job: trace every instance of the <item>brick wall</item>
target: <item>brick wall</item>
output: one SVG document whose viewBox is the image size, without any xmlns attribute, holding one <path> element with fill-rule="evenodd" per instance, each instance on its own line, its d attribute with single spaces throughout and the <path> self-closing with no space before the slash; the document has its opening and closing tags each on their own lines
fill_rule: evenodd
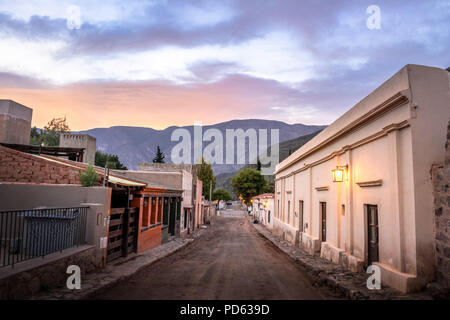
<svg viewBox="0 0 450 320">
<path fill-rule="evenodd" d="M 43 159 L 36 156 L 0 146 L 0 181 L 7 182 L 43 183 L 55 184 L 80 184 L 79 173 L 81 170 Z"/>
<path fill-rule="evenodd" d="M 450 122 L 449 122 L 447 135 L 446 152 L 444 163 L 432 167 L 432 178 L 434 190 L 434 195 L 435 201 L 434 205 L 435 231 L 436 269 L 436 281 L 448 296 L 450 289 Z"/>
<path fill-rule="evenodd" d="M 138 248 L 138 253 L 141 253 L 159 246 L 161 245 L 161 236 L 162 238 L 161 230 L 161 226 L 156 226 L 156 227 L 142 231 L 139 231 Z"/>
</svg>

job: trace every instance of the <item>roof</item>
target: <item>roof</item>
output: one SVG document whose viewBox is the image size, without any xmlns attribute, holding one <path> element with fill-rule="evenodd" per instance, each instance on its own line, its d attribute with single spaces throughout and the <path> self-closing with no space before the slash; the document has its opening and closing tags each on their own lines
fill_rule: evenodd
<svg viewBox="0 0 450 320">
<path fill-rule="evenodd" d="M 414 71 L 423 72 L 429 70 L 444 71 L 443 69 L 419 65 L 408 64 L 402 68 L 396 73 L 346 112 L 321 132 L 281 162 L 276 167 L 275 174 L 280 173 L 306 157 L 366 123 L 391 107 L 399 106 L 409 101 L 411 72 Z"/>
<path fill-rule="evenodd" d="M 31 154 L 42 154 L 58 156 L 68 156 L 74 154 L 83 154 L 84 148 L 65 147 L 61 147 L 53 146 L 54 147 L 44 146 L 28 145 L 18 144 L 0 143 L 2 146 L 19 151 Z"/>
<path fill-rule="evenodd" d="M 110 176 L 112 171 L 114 175 L 123 177 L 129 179 L 137 180 L 138 181 L 145 182 L 149 188 L 157 188 L 164 189 L 172 191 L 183 191 L 183 190 L 156 183 L 144 178 L 136 178 L 135 176 L 131 176 L 131 174 L 136 172 L 137 171 L 132 171 L 128 172 L 128 170 L 111 170 L 110 172 Z M 169 173 L 173 173 L 175 172 L 171 172 Z"/>
<path fill-rule="evenodd" d="M 265 193 L 263 194 L 262 194 L 252 197 L 252 199 L 257 199 L 270 198 L 274 198 L 274 194 L 272 193 Z"/>
</svg>

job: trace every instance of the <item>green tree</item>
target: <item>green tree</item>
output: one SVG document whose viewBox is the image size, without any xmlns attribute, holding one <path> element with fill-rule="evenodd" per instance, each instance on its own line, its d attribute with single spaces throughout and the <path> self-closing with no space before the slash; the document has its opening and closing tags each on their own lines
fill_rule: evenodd
<svg viewBox="0 0 450 320">
<path fill-rule="evenodd" d="M 222 200 L 226 201 L 231 200 L 231 197 L 228 191 L 224 189 L 216 189 L 212 195 L 212 200 Z"/>
<path fill-rule="evenodd" d="M 261 163 L 259 159 L 259 158 L 258 156 L 257 163 L 257 169 L 260 173 L 261 169 Z"/>
<path fill-rule="evenodd" d="M 42 141 L 41 142 L 40 133 L 36 126 L 35 126 L 31 128 L 30 137 L 30 145 L 40 145 Z"/>
<path fill-rule="evenodd" d="M 127 167 L 120 162 L 118 157 L 119 156 L 100 152 L 102 151 L 96 151 L 95 158 L 95 164 L 96 166 L 105 167 L 112 169 L 123 170 L 127 170 Z"/>
<path fill-rule="evenodd" d="M 85 187 L 89 187 L 94 186 L 98 178 L 98 175 L 92 165 L 90 164 L 87 168 L 85 173 L 79 173 L 81 185 Z"/>
<path fill-rule="evenodd" d="M 202 181 L 202 192 L 206 199 L 209 200 L 210 186 L 211 184 L 211 190 L 215 190 L 216 181 L 216 177 L 214 176 L 212 168 L 210 163 L 205 162 L 204 158 L 202 156 L 201 163 L 197 165 L 197 174 L 198 178 Z"/>
<path fill-rule="evenodd" d="M 39 132 L 36 127 L 33 127 L 30 134 L 30 144 L 36 145 L 53 146 L 58 146 L 59 142 L 60 134 L 63 132 L 69 132 L 70 130 L 69 126 L 68 126 L 66 118 L 54 118 L 48 122 L 46 126 Z"/>
<path fill-rule="evenodd" d="M 166 162 L 164 160 L 165 157 L 163 153 L 161 152 L 160 147 L 161 146 L 157 146 L 156 156 L 154 157 L 153 162 L 154 163 L 162 163 Z"/>
<path fill-rule="evenodd" d="M 232 181 L 232 185 L 234 193 L 238 196 L 242 196 L 243 200 L 248 204 L 249 204 L 252 197 L 266 192 L 270 189 L 267 181 L 265 178 L 257 169 L 246 168 L 241 170 L 233 177 Z"/>
</svg>

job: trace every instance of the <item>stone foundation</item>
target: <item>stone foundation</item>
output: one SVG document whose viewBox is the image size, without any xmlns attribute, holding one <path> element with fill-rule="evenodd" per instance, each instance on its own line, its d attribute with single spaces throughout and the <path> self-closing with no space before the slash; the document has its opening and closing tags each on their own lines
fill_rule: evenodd
<svg viewBox="0 0 450 320">
<path fill-rule="evenodd" d="M 349 253 L 345 251 L 340 254 L 340 263 L 343 267 L 348 269 L 353 272 L 364 272 L 364 260 L 352 255 Z"/>
<path fill-rule="evenodd" d="M 320 239 L 309 235 L 306 233 L 301 233 L 301 247 L 307 252 L 312 255 L 319 255 L 321 251 L 321 244 Z"/>
<path fill-rule="evenodd" d="M 276 235 L 281 239 L 286 241 L 294 245 L 298 245 L 299 241 L 299 230 L 298 230 L 293 227 L 282 222 L 277 219 L 273 219 L 273 227 L 272 232 Z"/>
<path fill-rule="evenodd" d="M 327 260 L 340 265 L 342 260 L 341 257 L 345 250 L 341 249 L 335 247 L 329 243 L 325 242 L 322 242 L 321 244 L 320 257 Z"/>
</svg>

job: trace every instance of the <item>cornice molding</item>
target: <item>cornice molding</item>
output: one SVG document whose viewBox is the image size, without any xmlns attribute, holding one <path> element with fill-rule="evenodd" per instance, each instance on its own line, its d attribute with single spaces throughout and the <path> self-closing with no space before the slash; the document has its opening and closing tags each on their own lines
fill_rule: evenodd
<svg viewBox="0 0 450 320">
<path fill-rule="evenodd" d="M 306 157 L 320 149 L 329 144 L 333 141 L 348 133 L 357 129 L 377 118 L 386 112 L 402 105 L 409 101 L 408 94 L 409 90 L 405 90 L 397 93 L 387 99 L 382 103 L 348 124 L 338 131 L 306 152 L 298 157 L 294 159 L 275 172 L 275 175 L 281 171 L 285 170 Z"/>
</svg>

